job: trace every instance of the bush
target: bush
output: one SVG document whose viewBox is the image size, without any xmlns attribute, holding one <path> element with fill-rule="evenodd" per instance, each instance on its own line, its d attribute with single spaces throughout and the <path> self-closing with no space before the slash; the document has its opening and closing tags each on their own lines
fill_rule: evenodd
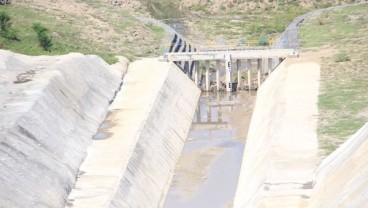
<svg viewBox="0 0 368 208">
<path fill-rule="evenodd" d="M 52 40 L 50 36 L 49 35 L 49 30 L 44 26 L 39 23 L 34 23 L 32 27 L 37 34 L 37 35 L 39 42 L 40 46 L 46 51 L 51 51 L 52 44 Z"/>
<path fill-rule="evenodd" d="M 11 20 L 10 16 L 5 12 L 1 12 L 0 15 L 0 36 L 6 39 L 11 40 L 19 40 L 17 36 L 15 31 L 11 28 L 12 24 L 10 20 Z"/>
<path fill-rule="evenodd" d="M 0 0 L 0 5 L 10 4 L 11 2 L 11 0 Z"/>
<path fill-rule="evenodd" d="M 336 62 L 341 62 L 350 61 L 350 57 L 344 52 L 339 52 L 341 53 L 336 54 L 333 56 L 333 60 Z"/>
<path fill-rule="evenodd" d="M 269 44 L 268 40 L 263 38 L 264 39 L 260 39 L 258 42 L 259 45 L 264 46 L 268 46 Z"/>
</svg>

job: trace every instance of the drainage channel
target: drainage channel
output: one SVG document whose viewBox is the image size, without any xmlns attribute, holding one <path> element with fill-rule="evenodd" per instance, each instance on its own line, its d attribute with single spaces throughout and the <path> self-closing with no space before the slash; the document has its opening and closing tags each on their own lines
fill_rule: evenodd
<svg viewBox="0 0 368 208">
<path fill-rule="evenodd" d="M 175 169 L 175 174 L 165 202 L 164 207 L 169 208 L 177 208 L 186 207 L 197 208 L 209 207 L 213 208 L 220 207 L 231 207 L 237 185 L 246 136 L 254 104 L 255 95 L 247 92 L 236 92 L 232 93 L 202 93 L 198 104 L 189 135 L 180 159 Z"/>
</svg>

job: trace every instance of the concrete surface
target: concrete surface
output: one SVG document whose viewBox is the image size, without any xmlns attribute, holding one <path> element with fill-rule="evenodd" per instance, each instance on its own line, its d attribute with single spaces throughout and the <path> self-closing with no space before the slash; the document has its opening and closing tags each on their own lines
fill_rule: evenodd
<svg viewBox="0 0 368 208">
<path fill-rule="evenodd" d="M 239 181 L 233 207 L 248 207 L 252 208 L 261 207 L 305 207 L 311 191 L 314 173 L 319 161 L 317 157 L 317 138 L 316 131 L 318 110 L 317 105 L 320 67 L 317 63 L 294 60 L 293 65 L 286 61 L 282 62 L 261 87 L 257 94 L 256 106 L 252 117 L 243 159 Z"/>
<path fill-rule="evenodd" d="M 322 164 L 318 167 L 317 175 L 309 206 L 312 208 L 343 208 L 347 207 L 354 208 L 359 208 L 366 207 L 368 203 L 368 159 L 367 155 L 368 149 L 368 123 L 366 123 L 359 131 L 352 136 L 342 145 L 330 155 L 323 160 Z"/>
<path fill-rule="evenodd" d="M 0 50 L 0 188 L 0 207 L 64 207 L 68 194 L 73 186 L 79 166 L 86 154 L 87 147 L 93 135 L 105 116 L 109 103 L 113 98 L 121 83 L 121 74 L 111 70 L 109 65 L 97 56 L 85 56 L 77 53 L 61 56 L 43 56 L 31 57 L 13 53 L 8 51 Z"/>
<path fill-rule="evenodd" d="M 182 151 L 189 130 L 200 93 L 199 89 L 195 87 L 194 83 L 172 63 L 160 62 L 156 59 L 144 59 L 130 64 L 129 69 L 124 79 L 124 85 L 109 109 L 109 115 L 105 121 L 107 128 L 103 129 L 107 135 L 104 139 L 94 140 L 88 151 L 88 156 L 81 167 L 79 177 L 75 187 L 69 197 L 70 206 L 74 208 L 83 207 L 160 207 L 163 203 L 174 173 L 174 169 Z"/>
</svg>

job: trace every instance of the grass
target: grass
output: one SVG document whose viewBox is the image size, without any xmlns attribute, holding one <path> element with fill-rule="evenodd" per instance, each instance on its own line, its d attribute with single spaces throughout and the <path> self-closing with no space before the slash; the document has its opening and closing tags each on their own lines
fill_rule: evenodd
<svg viewBox="0 0 368 208">
<path fill-rule="evenodd" d="M 337 148 L 361 127 L 364 123 L 368 121 L 368 94 L 366 90 L 368 89 L 368 74 L 366 70 L 368 63 L 368 39 L 367 35 L 368 29 L 368 5 L 349 7 L 329 12 L 320 16 L 307 20 L 300 26 L 300 35 L 302 43 L 302 47 L 307 50 L 318 50 L 318 48 L 327 48 L 334 49 L 335 53 L 330 57 L 322 60 L 321 71 L 321 84 L 318 107 L 319 107 L 319 115 L 318 132 L 320 149 L 327 155 Z M 321 19 L 327 20 L 321 25 Z"/>
<path fill-rule="evenodd" d="M 155 36 L 158 40 L 162 40 L 164 38 L 165 34 L 165 32 L 163 28 L 156 26 L 151 23 L 148 23 L 144 25 L 149 28 L 150 31 L 154 34 L 155 34 Z"/>
<path fill-rule="evenodd" d="M 57 55 L 66 54 L 72 52 L 79 52 L 85 54 L 95 54 L 101 57 L 107 62 L 111 64 L 117 61 L 115 55 L 122 55 L 132 60 L 136 57 L 156 55 L 160 53 L 158 49 L 163 36 L 163 31 L 158 28 L 151 26 L 146 27 L 131 16 L 120 9 L 106 6 L 102 6 L 100 1 L 89 0 L 84 2 L 96 11 L 90 15 L 100 22 L 100 24 L 88 22 L 88 18 L 76 15 L 64 14 L 60 11 L 41 12 L 36 9 L 26 7 L 20 4 L 13 4 L 0 7 L 0 12 L 4 11 L 8 13 L 12 19 L 13 27 L 16 31 L 20 41 L 8 41 L 4 38 L 0 38 L 0 44 L 1 48 L 28 55 Z M 36 34 L 32 28 L 33 23 L 40 23 L 49 29 L 51 35 L 53 45 L 50 52 L 44 51 L 39 45 Z"/>
<path fill-rule="evenodd" d="M 100 56 L 109 63 L 112 63 L 116 61 L 114 54 L 109 51 L 99 44 L 91 44 L 86 40 L 79 39 L 80 29 L 69 24 L 56 20 L 45 14 L 37 13 L 25 8 L 24 8 L 11 5 L 6 7 L 0 7 L 0 11 L 6 11 L 11 16 L 13 24 L 13 28 L 17 31 L 20 41 L 7 41 L 1 37 L 0 40 L 3 49 L 11 50 L 20 53 L 31 55 L 44 55 L 42 54 L 55 55 L 64 54 L 72 52 L 80 52 L 86 54 L 96 54 Z M 53 46 L 50 52 L 46 52 L 38 45 L 37 34 L 32 30 L 32 24 L 36 22 L 38 22 L 46 26 L 53 34 Z"/>
<path fill-rule="evenodd" d="M 269 40 L 276 37 L 283 32 L 290 22 L 296 17 L 309 11 L 309 9 L 292 4 L 286 4 L 279 7 L 279 9 L 266 8 L 262 9 L 258 9 L 251 11 L 239 10 L 235 8 L 223 14 L 214 16 L 212 15 L 207 15 L 202 18 L 195 19 L 194 24 L 195 28 L 192 30 L 198 31 L 202 34 L 204 39 L 210 40 L 217 42 L 222 39 L 227 40 L 231 39 L 242 40 L 250 40 L 251 44 L 255 45 L 259 45 L 260 40 L 265 39 Z M 193 39 L 197 39 L 194 36 Z"/>
</svg>

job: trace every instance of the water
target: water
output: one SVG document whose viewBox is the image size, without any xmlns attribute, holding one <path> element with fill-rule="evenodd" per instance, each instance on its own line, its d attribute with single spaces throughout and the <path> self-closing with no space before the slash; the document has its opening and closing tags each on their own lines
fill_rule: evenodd
<svg viewBox="0 0 368 208">
<path fill-rule="evenodd" d="M 199 101 L 197 110 L 194 117 L 190 132 L 181 157 L 175 170 L 175 175 L 167 196 L 164 207 L 169 208 L 177 208 L 186 207 L 197 208 L 209 207 L 213 208 L 220 207 L 230 207 L 235 193 L 239 175 L 245 141 L 244 136 L 245 132 L 240 132 L 239 126 L 235 125 L 238 112 L 251 108 L 253 104 L 247 102 L 246 96 L 235 93 L 224 93 L 220 94 L 214 93 L 212 94 L 203 94 Z M 239 115 L 242 118 L 244 112 Z M 250 112 L 248 118 L 243 119 L 250 119 Z"/>
</svg>

